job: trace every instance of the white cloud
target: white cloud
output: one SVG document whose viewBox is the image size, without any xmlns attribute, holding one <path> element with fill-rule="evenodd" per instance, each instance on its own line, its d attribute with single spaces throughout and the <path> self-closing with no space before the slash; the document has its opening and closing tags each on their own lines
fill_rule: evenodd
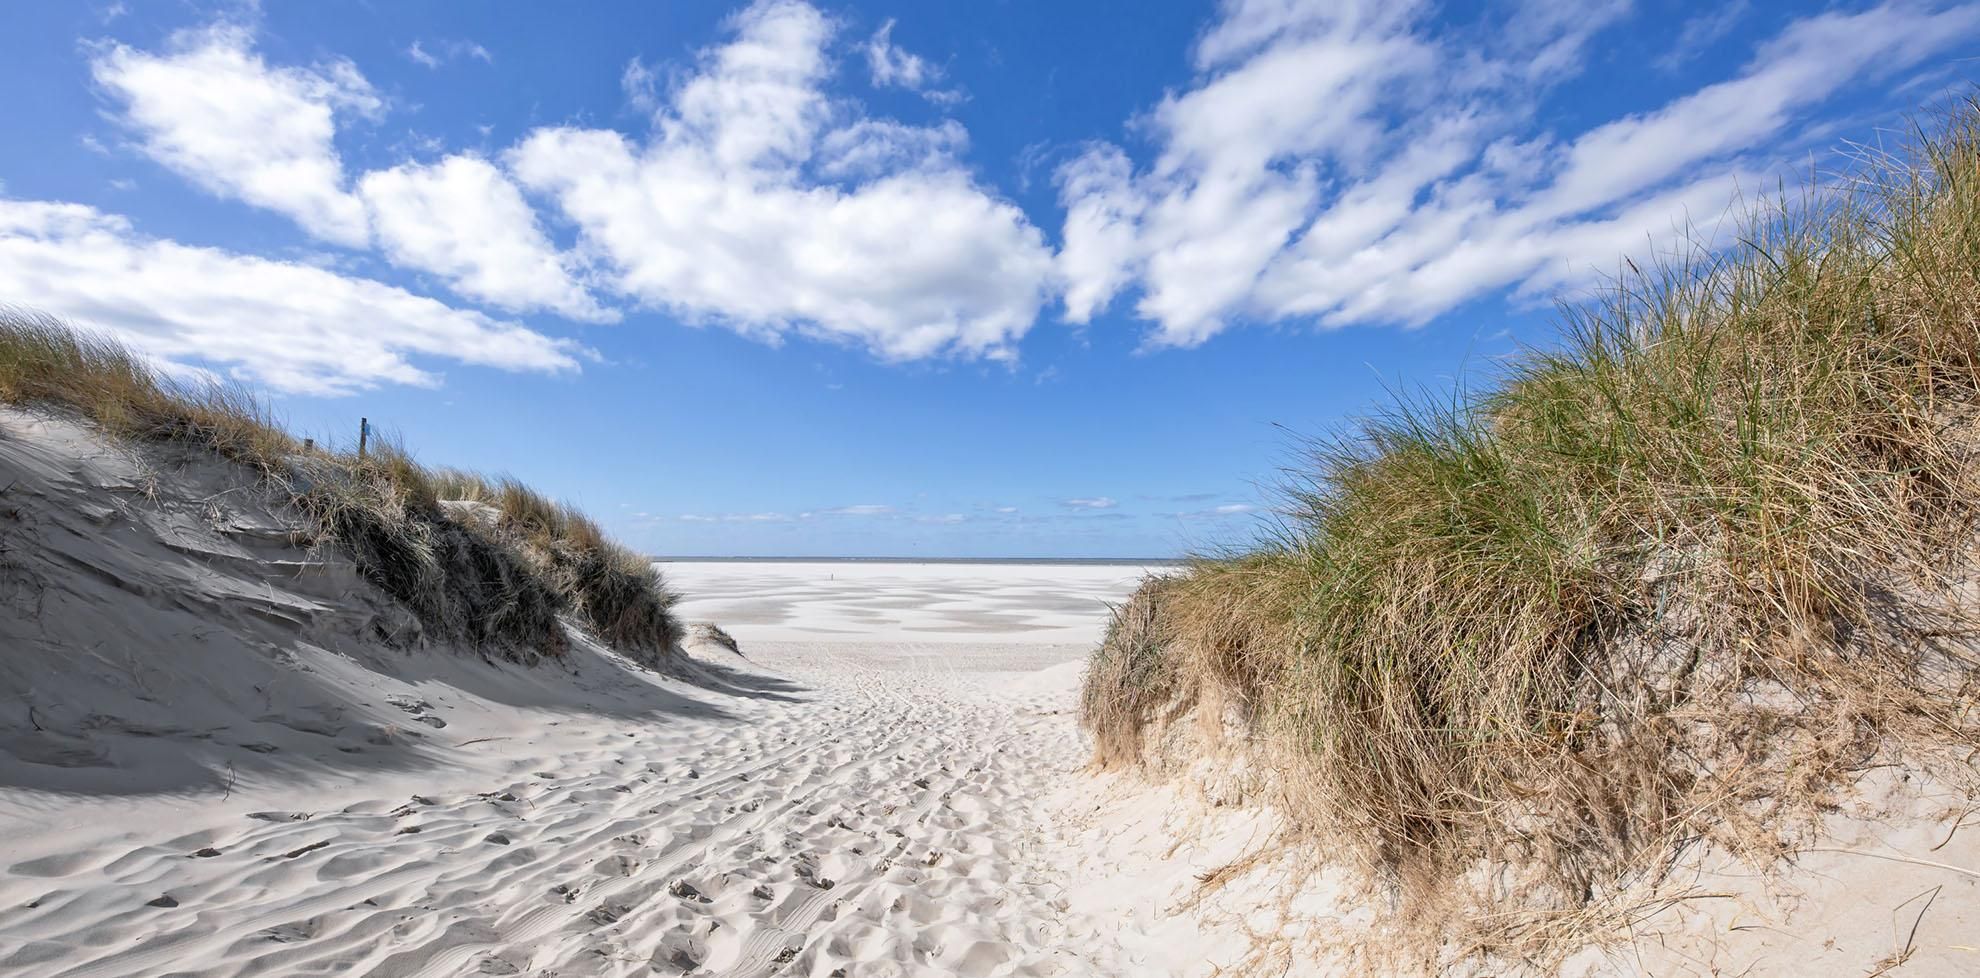
<svg viewBox="0 0 1980 978">
<path fill-rule="evenodd" d="M 685 522 L 710 523 L 722 522 L 731 523 L 783 523 L 792 521 L 790 516 L 780 512 L 758 512 L 754 513 L 696 514 L 681 514 L 678 519 Z"/>
<path fill-rule="evenodd" d="M 915 522 L 934 525 L 953 525 L 965 522 L 967 518 L 964 514 L 955 513 L 937 514 L 922 515 L 915 517 Z"/>
<path fill-rule="evenodd" d="M 1063 298 L 1067 320 L 1084 324 L 1135 276 L 1136 256 L 1142 248 L 1138 226 L 1148 203 L 1133 180 L 1133 168 L 1125 153 L 1112 146 L 1097 146 L 1060 170 L 1062 196 L 1067 206 L 1062 245 L 1057 261 L 1066 283 Z"/>
<path fill-rule="evenodd" d="M 440 378 L 411 360 L 417 355 L 511 370 L 575 372 L 581 347 L 371 280 L 349 277 L 315 266 L 273 260 L 141 236 L 124 218 L 81 205 L 0 200 L 0 297 L 109 332 L 143 352 L 167 361 L 204 360 L 281 391 L 316 394 L 348 393 L 386 383 L 434 385 Z"/>
<path fill-rule="evenodd" d="M 436 42 L 430 51 L 423 40 L 415 39 L 407 49 L 406 56 L 415 62 L 430 69 L 436 69 L 449 62 L 471 57 L 486 64 L 493 64 L 493 56 L 485 47 L 473 41 L 453 40 Z"/>
<path fill-rule="evenodd" d="M 1229 523 L 1238 517 L 1245 516 L 1258 512 L 1258 507 L 1248 504 L 1224 504 L 1202 509 L 1180 511 L 1162 514 L 1168 517 L 1180 520 L 1195 522 L 1218 521 Z"/>
<path fill-rule="evenodd" d="M 143 153 L 217 195 L 235 198 L 285 214 L 319 238 L 354 247 L 365 246 L 369 235 L 363 204 L 345 189 L 341 162 L 333 142 L 336 114 L 376 116 L 384 103 L 351 62 L 337 59 L 308 68 L 272 68 L 254 50 L 248 29 L 224 24 L 171 36 L 164 54 L 145 53 L 120 44 L 98 45 L 91 55 L 91 70 L 96 83 L 123 107 L 119 120 L 134 134 Z"/>
<path fill-rule="evenodd" d="M 834 179 L 883 176 L 891 171 L 947 168 L 968 146 L 967 130 L 952 119 L 932 127 L 918 127 L 887 120 L 861 120 L 845 127 L 828 132 L 820 140 L 816 166 L 821 175 Z"/>
<path fill-rule="evenodd" d="M 881 504 L 859 504 L 847 506 L 817 510 L 827 515 L 859 516 L 882 516 L 895 514 L 896 510 L 894 506 Z"/>
<path fill-rule="evenodd" d="M 869 38 L 864 47 L 872 82 L 875 87 L 901 87 L 918 93 L 931 101 L 941 104 L 953 104 L 965 98 L 959 90 L 933 88 L 943 80 L 944 74 L 941 68 L 893 43 L 891 36 L 897 21 L 890 18 Z"/>
<path fill-rule="evenodd" d="M 1735 77 L 1563 141 L 1533 127 L 1535 94 L 1574 77 L 1593 38 L 1627 12 L 1625 3 L 1561 4 L 1528 0 L 1488 35 L 1437 33 L 1415 5 L 1294 0 L 1229 0 L 1195 49 L 1196 81 L 1158 103 L 1146 120 L 1157 151 L 1139 168 L 1117 147 L 1098 144 L 1062 167 L 1057 175 L 1066 216 L 1059 267 L 1067 319 L 1084 323 L 1123 293 L 1135 293 L 1135 312 L 1153 323 L 1152 345 L 1193 346 L 1238 320 L 1309 319 L 1323 325 L 1420 322 L 1508 285 L 1525 292 L 1583 283 L 1650 239 L 1668 243 L 1686 221 L 1702 222 L 1707 235 L 1742 185 L 1766 174 L 1769 160 L 1753 155 L 1778 141 L 1798 116 L 1848 85 L 1905 69 L 1980 31 L 1980 7 L 1943 8 L 1900 0 L 1852 13 L 1828 12 L 1792 23 Z"/>
<path fill-rule="evenodd" d="M 98 83 L 124 106 L 122 121 L 140 136 L 142 151 L 208 189 L 289 215 L 313 235 L 338 244 L 361 248 L 375 242 L 392 263 L 439 276 L 461 295 L 512 312 L 545 310 L 583 321 L 615 320 L 577 281 L 572 258 L 555 250 L 519 189 L 493 163 L 474 155 L 453 155 L 432 164 L 407 163 L 363 175 L 352 191 L 333 143 L 340 111 L 374 116 L 384 105 L 354 65 L 343 59 L 307 69 L 269 66 L 254 50 L 251 31 L 226 24 L 174 35 L 161 55 L 118 45 L 99 45 L 91 61 Z M 431 66 L 451 58 L 493 59 L 486 49 L 469 41 L 443 41 L 431 49 L 415 41 L 407 55 Z"/>
<path fill-rule="evenodd" d="M 1063 505 L 1070 508 L 1096 510 L 1112 509 L 1118 505 L 1117 500 L 1109 497 L 1101 496 L 1100 497 L 1070 498 L 1063 501 Z"/>
<path fill-rule="evenodd" d="M 643 63 L 639 58 L 635 57 L 628 62 L 621 75 L 621 87 L 629 103 L 639 110 L 650 114 L 659 111 L 661 105 L 663 76 L 660 71 Z"/>
<path fill-rule="evenodd" d="M 359 190 L 370 209 L 379 244 L 394 263 L 431 272 L 446 279 L 461 294 L 512 311 L 549 310 L 574 319 L 600 321 L 618 318 L 604 309 L 574 280 L 571 269 L 545 236 L 519 189 L 494 165 L 474 155 L 454 155 L 432 165 L 405 164 L 395 168 L 370 172 L 360 181 Z"/>
<path fill-rule="evenodd" d="M 696 69 L 663 97 L 642 65 L 627 87 L 655 98 L 654 133 L 642 144 L 609 129 L 549 128 L 536 131 L 505 158 L 523 186 L 550 196 L 581 231 L 582 247 L 611 288 L 652 306 L 772 341 L 792 332 L 861 345 L 890 360 L 951 356 L 1010 359 L 1052 288 L 1052 258 L 1041 234 L 1017 207 L 986 192 L 951 157 L 963 139 L 957 127 L 920 128 L 860 117 L 855 107 L 827 98 L 829 21 L 808 4 L 759 2 L 733 19 L 734 40 L 704 53 Z"/>
<path fill-rule="evenodd" d="M 1679 37 L 1673 48 L 1654 61 L 1655 66 L 1664 71 L 1675 71 L 1725 36 L 1750 13 L 1750 0 L 1732 0 L 1688 18 L 1681 28 Z"/>
</svg>

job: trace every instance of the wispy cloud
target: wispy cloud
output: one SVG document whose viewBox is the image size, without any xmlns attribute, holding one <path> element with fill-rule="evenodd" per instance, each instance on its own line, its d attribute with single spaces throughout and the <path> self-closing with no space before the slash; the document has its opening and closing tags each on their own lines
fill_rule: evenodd
<svg viewBox="0 0 1980 978">
<path fill-rule="evenodd" d="M 816 511 L 826 515 L 849 516 L 886 516 L 895 514 L 898 510 L 891 505 L 877 504 L 858 504 L 846 506 L 820 509 Z"/>
<path fill-rule="evenodd" d="M 789 515 L 779 512 L 756 512 L 754 513 L 682 514 L 678 517 L 678 521 L 696 523 L 782 523 L 793 522 Z"/>
<path fill-rule="evenodd" d="M 1058 170 L 1065 239 L 1059 258 L 1067 319 L 1085 323 L 1123 294 L 1134 294 L 1134 313 L 1153 324 L 1147 341 L 1158 346 L 1194 346 L 1238 321 L 1308 320 L 1327 327 L 1361 323 L 1420 323 L 1497 289 L 1539 294 L 1592 280 L 1616 256 L 1671 240 L 1688 214 L 1706 235 L 1741 187 L 1772 165 L 1763 151 L 1801 115 L 1861 79 L 1901 71 L 1980 34 L 1980 6 L 1938 7 L 1896 0 L 1856 11 L 1829 11 L 1797 20 L 1761 46 L 1737 76 L 1561 141 L 1535 127 L 1534 108 L 1543 94 L 1582 71 L 1584 49 L 1627 8 L 1621 3 L 1521 5 L 1508 28 L 1485 37 L 1440 28 L 1410 3 L 1229 0 L 1195 49 L 1196 80 L 1161 100 L 1146 117 L 1155 159 L 1138 166 L 1121 147 L 1098 145 Z M 1694 42 L 1718 25 L 1702 24 Z"/>
<path fill-rule="evenodd" d="M 477 42 L 462 40 L 445 40 L 435 42 L 429 47 L 424 40 L 415 39 L 405 52 L 409 59 L 430 69 L 436 69 L 449 62 L 469 58 L 488 64 L 493 64 L 493 54 Z"/>
<path fill-rule="evenodd" d="M 1083 497 L 1069 498 L 1062 501 L 1062 505 L 1071 508 L 1089 510 L 1103 510 L 1115 508 L 1118 504 L 1116 499 L 1102 496 L 1096 497 Z"/>
<path fill-rule="evenodd" d="M 1675 71 L 1731 32 L 1750 12 L 1750 0 L 1730 0 L 1689 18 L 1684 23 L 1678 39 L 1671 49 L 1653 62 L 1661 71 Z"/>
<path fill-rule="evenodd" d="M 897 20 L 890 18 L 869 38 L 864 47 L 872 82 L 877 87 L 897 86 L 913 91 L 938 104 L 957 104 L 966 98 L 960 90 L 936 88 L 945 76 L 941 68 L 906 50 L 891 40 Z"/>
<path fill-rule="evenodd" d="M 1170 518 L 1188 521 L 1227 521 L 1251 515 L 1260 511 L 1256 505 L 1241 503 L 1228 503 L 1211 507 L 1161 514 Z"/>
</svg>

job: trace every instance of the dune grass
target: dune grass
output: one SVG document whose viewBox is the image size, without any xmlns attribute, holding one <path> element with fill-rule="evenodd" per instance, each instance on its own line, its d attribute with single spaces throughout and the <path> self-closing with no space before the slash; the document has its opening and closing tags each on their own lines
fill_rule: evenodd
<svg viewBox="0 0 1980 978">
<path fill-rule="evenodd" d="M 1574 943 L 1555 923 L 1661 866 L 1681 840 L 1704 839 L 1764 858 L 1873 756 L 1980 745 L 1971 618 L 1955 599 L 1973 553 L 1980 395 L 1980 109 L 1970 104 L 1896 154 L 1860 154 L 1847 178 L 1754 212 L 1730 248 L 1699 248 L 1659 269 L 1636 269 L 1591 302 L 1566 309 L 1560 343 L 1517 359 L 1490 388 L 1445 398 L 1406 397 L 1338 435 L 1310 443 L 1284 494 L 1283 526 L 1262 545 L 1151 583 L 1123 610 L 1087 673 L 1082 712 L 1102 765 L 1142 762 L 1164 748 L 1148 733 L 1184 711 L 1214 709 L 1240 731 L 1246 750 L 1298 832 L 1401 891 L 1398 917 L 1426 916 L 1443 963 L 1460 951 L 1546 961 Z M 1464 914 L 1426 914 L 1462 891 Z"/>
<path fill-rule="evenodd" d="M 680 636 L 669 593 L 648 560 L 606 538 L 598 526 L 572 507 L 549 500 L 515 481 L 424 467 L 389 439 L 372 444 L 361 458 L 355 451 L 309 448 L 281 428 L 257 398 L 237 386 L 162 378 L 145 359 L 114 341 L 32 312 L 0 308 L 0 402 L 23 405 L 50 405 L 78 412 L 118 438 L 191 445 L 247 467 L 312 519 L 319 542 L 347 552 L 367 578 L 413 610 L 427 631 L 442 639 L 524 660 L 565 651 L 559 617 L 568 614 L 615 648 L 651 662 L 665 658 Z M 447 499 L 486 502 L 499 516 L 490 522 L 472 518 L 472 510 L 442 505 Z"/>
</svg>

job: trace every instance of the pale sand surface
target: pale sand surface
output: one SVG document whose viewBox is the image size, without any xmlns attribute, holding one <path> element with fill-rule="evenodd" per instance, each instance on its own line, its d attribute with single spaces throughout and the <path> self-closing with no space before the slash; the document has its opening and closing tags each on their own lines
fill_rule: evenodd
<svg viewBox="0 0 1980 978">
<path fill-rule="evenodd" d="M 763 641 L 742 625 L 746 662 L 708 645 L 691 651 L 715 673 L 693 683 L 641 674 L 598 656 L 551 680 L 579 682 L 621 710 L 595 714 L 570 701 L 538 704 L 514 694 L 542 672 L 425 652 L 409 676 L 353 670 L 343 692 L 374 703 L 379 722 L 430 716 L 447 726 L 422 731 L 420 754 L 377 766 L 323 744 L 309 760 L 165 793 L 73 794 L 33 789 L 40 764 L 14 764 L 0 809 L 0 973 L 67 975 L 211 974 L 836 974 L 1112 974 L 1112 946 L 1065 909 L 1069 879 L 1056 864 L 1048 799 L 1085 761 L 1068 709 L 1086 644 L 1057 644 L 1016 629 L 966 642 Z M 917 575 L 927 594 L 974 588 L 900 568 L 874 567 L 878 580 Z M 1040 620 L 1047 639 L 1096 626 L 1067 610 Z M 113 762 L 123 738 L 76 738 Z M 872 584 L 842 571 L 843 601 L 856 601 Z M 661 706 L 640 716 L 631 707 L 647 695 Z M 1111 578 L 1131 587 L 1135 575 L 1117 568 Z M 309 752 L 302 743 L 260 757 Z M 330 653 L 305 664 L 333 668 Z M 783 627 L 803 627 L 802 608 Z"/>
<path fill-rule="evenodd" d="M 224 466 L 109 447 L 72 423 L 0 410 L 0 486 L 7 486 L 0 629 L 0 975 L 1062 975 L 1216 975 L 1262 938 L 1360 920 L 1364 911 L 1322 878 L 1309 881 L 1282 920 L 1284 866 L 1267 860 L 1206 891 L 1199 881 L 1275 839 L 1269 810 L 1090 772 L 1073 712 L 1082 659 L 1143 568 L 1090 566 L 681 564 L 668 567 L 689 616 L 729 625 L 748 658 L 700 644 L 678 675 L 659 676 L 581 640 L 566 660 L 529 669 L 440 648 L 395 648 L 378 638 L 402 614 L 337 558 L 297 551 L 286 536 L 294 524 Z M 1864 974 L 1912 946 L 1897 975 L 1980 974 L 1980 880 L 1943 867 L 1980 867 L 1980 827 L 1957 828 L 1972 813 L 1915 786 L 1869 786 L 1889 816 L 1835 825 L 1829 842 L 1879 855 L 1807 853 L 1798 870 L 1771 882 L 1702 856 L 1691 869 L 1705 898 L 1647 919 L 1634 944 L 1581 957 L 1570 974 Z M 1353 974 L 1309 954 L 1273 962 L 1271 974 Z"/>
<path fill-rule="evenodd" d="M 749 561 L 732 563 L 692 561 L 660 564 L 671 586 L 685 597 L 679 611 L 690 619 L 718 622 L 740 638 L 795 640 L 928 641 L 1080 645 L 1082 655 L 1098 643 L 1113 604 L 1123 600 L 1146 574 L 1163 569 L 1149 566 L 1035 563 L 786 562 Z"/>
<path fill-rule="evenodd" d="M 439 647 L 397 648 L 382 639 L 404 616 L 334 555 L 297 550 L 294 520 L 226 465 L 107 444 L 74 422 L 11 411 L 0 415 L 0 480 L 20 518 L 9 525 L 0 639 L 0 975 L 310 974 L 1119 975 L 1114 941 L 1067 904 L 1071 887 L 1051 802 L 1085 762 L 1070 710 L 1082 658 L 1104 625 L 1105 605 L 1135 586 L 1138 568 L 837 567 L 797 596 L 759 584 L 767 571 L 795 589 L 808 570 L 745 566 L 726 589 L 676 574 L 708 604 L 757 598 L 778 610 L 775 622 L 733 622 L 748 659 L 702 644 L 678 675 L 656 675 L 581 640 L 567 659 L 529 669 Z"/>
</svg>

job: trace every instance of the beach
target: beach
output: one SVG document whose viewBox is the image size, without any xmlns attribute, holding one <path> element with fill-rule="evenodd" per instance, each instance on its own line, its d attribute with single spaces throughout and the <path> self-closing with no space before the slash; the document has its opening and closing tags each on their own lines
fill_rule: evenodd
<svg viewBox="0 0 1980 978">
<path fill-rule="evenodd" d="M 703 563 L 665 566 L 669 581 L 696 596 L 679 607 L 685 619 L 726 621 L 743 654 L 705 643 L 691 645 L 696 683 L 592 661 L 527 669 L 430 654 L 397 677 L 370 678 L 379 713 L 423 734 L 418 751 L 383 770 L 333 748 L 284 750 L 285 766 L 169 792 L 91 795 L 18 789 L 0 796 L 0 918 L 0 966 L 10 973 L 85 976 L 172 974 L 714 974 L 1007 975 L 1118 974 L 1116 926 L 1070 912 L 1063 791 L 1088 763 L 1071 712 L 1083 657 L 1145 568 L 1126 566 Z"/>
</svg>

